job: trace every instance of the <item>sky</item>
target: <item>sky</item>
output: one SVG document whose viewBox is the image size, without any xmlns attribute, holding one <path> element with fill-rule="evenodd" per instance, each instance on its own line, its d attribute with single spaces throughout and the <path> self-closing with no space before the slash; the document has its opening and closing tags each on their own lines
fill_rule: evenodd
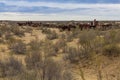
<svg viewBox="0 0 120 80">
<path fill-rule="evenodd" d="M 64 20 L 91 20 L 95 19 L 100 20 L 120 20 L 120 0 L 0 0 L 0 20 L 24 20 L 43 21 L 50 20 L 54 21 L 55 20 L 59 21 Z"/>
</svg>

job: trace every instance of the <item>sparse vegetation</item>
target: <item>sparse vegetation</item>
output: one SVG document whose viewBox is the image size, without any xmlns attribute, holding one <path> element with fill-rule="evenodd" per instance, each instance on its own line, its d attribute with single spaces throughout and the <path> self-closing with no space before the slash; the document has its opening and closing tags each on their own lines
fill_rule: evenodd
<svg viewBox="0 0 120 80">
<path fill-rule="evenodd" d="M 81 30 L 79 27 L 74 29 L 62 31 L 62 32 L 58 30 L 55 28 L 54 29 L 45 27 L 32 27 L 22 26 L 12 25 L 8 23 L 5 24 L 7 25 L 4 25 L 0 26 L 0 54 L 3 58 L 0 58 L 0 80 L 2 79 L 6 80 L 80 80 L 88 80 L 89 76 L 95 78 L 91 80 L 110 80 L 114 78 L 115 80 L 119 80 L 120 78 L 120 73 L 118 69 L 119 64 L 120 50 L 120 30 L 118 29 L 107 29 L 103 31 L 104 30 L 94 29 L 85 29 Z M 23 54 L 21 55 L 14 55 L 16 54 Z M 45 34 L 45 37 L 41 36 Z M 108 71 L 108 73 L 104 72 Z M 13 53 L 15 54 L 10 54 Z"/>
</svg>

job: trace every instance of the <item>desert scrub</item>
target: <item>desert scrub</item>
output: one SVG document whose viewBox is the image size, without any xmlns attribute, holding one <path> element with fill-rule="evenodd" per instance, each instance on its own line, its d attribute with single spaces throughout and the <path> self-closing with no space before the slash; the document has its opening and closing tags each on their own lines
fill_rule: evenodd
<svg viewBox="0 0 120 80">
<path fill-rule="evenodd" d="M 46 69 L 45 74 L 46 72 L 45 77 L 46 77 L 50 80 L 64 80 L 61 78 L 63 78 L 64 64 L 60 63 L 57 62 L 52 59 L 48 59 L 46 62 L 45 71 Z"/>
<path fill-rule="evenodd" d="M 40 66 L 41 63 L 42 65 L 42 53 L 38 52 L 40 53 L 36 52 L 32 52 L 34 53 L 30 53 L 26 56 L 25 60 L 27 69 L 29 70 L 39 68 Z"/>
<path fill-rule="evenodd" d="M 53 44 L 52 41 L 51 41 L 48 40 L 44 42 L 44 45 L 42 49 L 46 57 L 47 55 L 47 57 L 50 56 L 48 57 L 52 56 L 56 56 L 56 54 L 57 54 L 59 49 L 57 48 L 59 47 L 55 47 L 57 46 Z"/>
<path fill-rule="evenodd" d="M 3 34 L 6 32 L 10 32 L 11 28 L 11 25 L 2 25 L 4 26 L 0 26 L 0 29 Z"/>
<path fill-rule="evenodd" d="M 104 44 L 103 48 L 102 52 L 103 50 L 103 55 L 111 57 L 110 56 L 112 57 L 113 56 L 119 56 L 120 54 L 120 48 L 119 44 L 120 40 L 118 39 L 120 39 L 119 35 L 120 33 L 115 31 L 116 30 L 112 30 L 110 31 L 105 33 L 104 38 Z"/>
<path fill-rule="evenodd" d="M 44 53 L 46 53 L 47 56 L 57 56 L 58 53 L 63 53 L 65 47 L 67 46 L 65 40 L 60 39 L 56 42 L 54 44 L 53 41 L 49 40 L 47 40 L 45 41 L 43 46 L 42 49 Z"/>
<path fill-rule="evenodd" d="M 90 58 L 90 56 L 93 50 L 93 47 L 94 41 L 96 37 L 96 35 L 94 31 L 89 31 L 87 32 L 85 31 L 81 33 L 79 37 L 78 45 L 80 48 L 79 49 L 83 55 L 85 59 L 86 57 L 86 59 Z"/>
<path fill-rule="evenodd" d="M 46 34 L 46 38 L 52 40 L 58 38 L 58 34 L 54 31 L 50 31 L 52 30 L 46 28 L 42 28 L 42 33 Z"/>
<path fill-rule="evenodd" d="M 19 41 L 14 43 L 13 43 L 9 45 L 9 49 L 10 49 L 12 53 L 19 54 L 25 54 L 26 52 L 26 44 L 21 41 Z"/>
<path fill-rule="evenodd" d="M 0 44 L 4 44 L 5 42 L 1 37 L 0 40 Z"/>
<path fill-rule="evenodd" d="M 61 39 L 65 39 L 66 37 L 67 36 L 63 33 L 61 34 L 60 34 L 59 38 Z"/>
<path fill-rule="evenodd" d="M 120 47 L 115 44 L 108 44 L 110 45 L 105 45 L 103 48 L 103 55 L 111 57 L 109 56 L 113 57 L 112 56 L 116 57 L 114 56 L 119 56 L 120 54 Z"/>
<path fill-rule="evenodd" d="M 31 27 L 25 26 L 21 28 L 23 29 L 22 30 L 27 33 L 32 33 L 32 29 L 33 30 Z"/>
<path fill-rule="evenodd" d="M 42 53 L 34 53 L 36 54 L 31 54 L 31 57 L 30 55 L 26 56 L 26 57 L 25 61 L 28 69 L 29 71 L 33 70 L 31 71 L 36 71 L 36 76 L 37 74 L 36 79 L 37 77 L 37 75 L 40 79 L 45 80 L 45 79 L 52 80 L 64 80 L 62 79 L 63 75 L 62 76 L 64 68 L 63 65 L 60 65 L 62 64 L 55 61 L 49 57 L 45 57 L 40 54 Z"/>
<path fill-rule="evenodd" d="M 56 54 L 58 50 L 56 46 L 55 48 L 55 45 L 53 45 L 52 41 L 48 40 L 42 41 L 35 40 L 31 41 L 28 45 L 29 47 L 29 51 L 28 49 L 29 53 L 36 53 L 34 52 L 38 53 L 42 51 L 44 53 L 48 56 L 51 56 Z"/>
<path fill-rule="evenodd" d="M 30 46 L 29 51 L 32 52 L 33 51 L 37 51 L 41 50 L 41 46 L 42 47 L 44 42 L 42 41 L 40 41 L 36 39 L 34 40 L 32 40 L 28 45 Z"/>
<path fill-rule="evenodd" d="M 95 31 L 89 30 L 91 31 L 85 31 L 81 32 L 81 34 L 79 36 L 79 42 L 82 46 L 83 45 L 87 43 L 89 43 L 95 39 L 96 37 L 97 36 Z"/>
<path fill-rule="evenodd" d="M 9 24 L 1 27 L 0 26 L 0 30 L 1 30 L 3 34 L 6 33 L 14 33 L 16 35 L 22 37 L 20 36 L 24 36 L 24 31 L 19 28 L 18 26 L 14 25 L 14 26 Z"/>
<path fill-rule="evenodd" d="M 67 42 L 71 42 L 73 40 L 74 36 L 72 33 L 66 33 L 66 40 Z"/>
<path fill-rule="evenodd" d="M 115 30 L 109 30 L 111 31 L 105 32 L 106 33 L 102 36 L 104 36 L 105 43 L 108 44 L 114 44 L 112 43 L 117 44 L 119 44 L 120 42 L 120 32 Z"/>
<path fill-rule="evenodd" d="M 19 41 L 18 39 L 17 39 L 13 36 L 9 36 L 6 41 L 7 44 L 10 45 L 15 43 Z"/>
<path fill-rule="evenodd" d="M 66 52 L 67 54 L 65 57 L 65 59 L 69 60 L 70 62 L 76 64 L 74 63 L 78 63 L 80 59 L 79 58 L 79 53 L 77 49 L 72 47 L 68 47 Z"/>
<path fill-rule="evenodd" d="M 14 36 L 10 33 L 6 32 L 4 37 L 5 37 L 6 40 L 8 40 L 12 37 Z"/>
<path fill-rule="evenodd" d="M 75 37 L 73 38 L 78 38 L 81 32 L 82 32 L 77 26 L 73 31 L 72 29 L 72 35 Z"/>
<path fill-rule="evenodd" d="M 22 63 L 17 60 L 13 57 L 9 57 L 7 61 L 0 61 L 0 77 L 6 77 L 11 76 L 15 76 L 19 74 L 23 71 L 23 67 Z"/>
<path fill-rule="evenodd" d="M 68 46 L 66 53 L 68 54 L 66 54 L 64 59 L 70 61 L 70 63 L 74 64 L 78 64 L 80 61 L 82 67 L 83 65 L 84 67 L 90 63 L 92 59 L 91 56 L 91 54 L 89 53 L 85 53 L 85 51 L 79 48 L 69 47 Z"/>
<path fill-rule="evenodd" d="M 42 32 L 42 33 L 46 34 L 50 34 L 51 32 L 51 30 L 47 28 L 41 28 Z"/>
<path fill-rule="evenodd" d="M 58 38 L 58 34 L 54 31 L 52 31 L 48 34 L 46 34 L 46 38 L 50 40 L 57 39 Z"/>
<path fill-rule="evenodd" d="M 17 76 L 15 77 L 17 78 L 13 78 L 10 80 L 39 80 L 39 76 L 41 75 L 37 76 L 37 72 L 35 71 L 30 71 L 32 72 L 26 71 L 24 71 L 24 72 Z"/>
<path fill-rule="evenodd" d="M 15 35 L 20 37 L 24 36 L 24 31 L 19 28 L 20 27 L 14 26 L 12 27 L 11 28 L 11 32 Z"/>
<path fill-rule="evenodd" d="M 2 31 L 0 29 L 0 37 L 4 36 L 3 35 Z"/>
<path fill-rule="evenodd" d="M 62 39 L 59 39 L 55 44 L 55 48 L 58 48 L 58 50 L 64 50 L 64 47 L 67 46 L 66 41 Z"/>
</svg>

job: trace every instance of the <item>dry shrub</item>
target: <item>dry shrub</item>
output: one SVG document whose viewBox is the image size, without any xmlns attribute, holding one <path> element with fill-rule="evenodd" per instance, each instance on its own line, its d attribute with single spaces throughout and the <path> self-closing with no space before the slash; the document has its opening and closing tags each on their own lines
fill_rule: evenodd
<svg viewBox="0 0 120 80">
<path fill-rule="evenodd" d="M 36 39 L 37 40 L 33 40 L 28 44 L 30 47 L 30 51 L 37 51 L 41 50 L 41 46 L 42 47 L 44 42 L 42 41 L 40 41 Z"/>
<path fill-rule="evenodd" d="M 4 25 L 0 27 L 0 29 L 3 34 L 7 32 L 10 32 L 11 28 L 11 25 Z"/>
<path fill-rule="evenodd" d="M 35 51 L 39 52 L 43 52 L 45 55 L 51 57 L 49 56 L 53 56 L 56 55 L 57 51 L 58 50 L 54 47 L 56 46 L 52 44 L 54 43 L 50 40 L 45 39 L 47 40 L 39 42 L 42 44 L 36 49 L 39 49 Z M 37 47 L 37 46 L 36 45 L 36 47 Z M 33 49 L 33 51 L 34 51 L 34 50 Z"/>
<path fill-rule="evenodd" d="M 63 80 L 74 80 L 72 73 L 71 72 L 73 71 L 67 70 L 66 70 L 63 75 Z"/>
<path fill-rule="evenodd" d="M 15 76 L 19 74 L 23 71 L 22 63 L 17 60 L 13 57 L 11 57 L 7 60 L 9 61 L 2 62 L 1 60 L 0 65 L 0 77 L 14 76 Z"/>
<path fill-rule="evenodd" d="M 71 42 L 75 36 L 71 33 L 73 32 L 68 32 L 67 30 L 66 35 L 66 41 Z"/>
<path fill-rule="evenodd" d="M 54 47 L 56 51 L 60 51 L 60 50 L 64 51 L 64 50 L 67 45 L 65 40 L 63 39 L 61 39 L 57 41 L 54 45 Z"/>
<path fill-rule="evenodd" d="M 46 61 L 46 67 L 45 65 L 46 70 L 45 68 L 46 72 L 45 77 L 47 80 L 62 80 L 63 66 L 59 63 L 54 61 L 54 60 L 51 59 Z"/>
<path fill-rule="evenodd" d="M 110 31 L 105 33 L 104 35 L 105 43 L 107 44 L 116 43 L 115 38 L 116 34 L 117 33 L 113 30 Z"/>
<path fill-rule="evenodd" d="M 116 44 L 120 43 L 120 32 L 115 30 L 111 30 L 107 32 L 105 32 L 104 36 L 103 34 L 106 44 L 114 44 L 112 43 Z"/>
<path fill-rule="evenodd" d="M 27 26 L 27 27 L 24 28 L 23 26 L 23 28 L 24 32 L 28 33 L 32 33 L 33 28 L 32 30 L 32 28 Z"/>
<path fill-rule="evenodd" d="M 5 39 L 7 40 L 12 39 L 10 38 L 14 36 L 10 33 L 5 33 Z"/>
<path fill-rule="evenodd" d="M 27 68 L 30 68 L 28 70 L 32 71 L 36 71 L 36 77 L 42 80 L 63 80 L 63 72 L 64 68 L 62 64 L 61 66 L 61 63 L 54 61 L 52 58 L 48 57 L 41 56 L 43 55 L 40 53 L 33 53 L 35 54 L 28 55 L 25 60 Z"/>
<path fill-rule="evenodd" d="M 77 49 L 72 47 L 68 47 L 67 51 L 68 55 L 67 54 L 66 59 L 70 60 L 71 63 L 78 63 L 79 61 L 79 53 Z"/>
<path fill-rule="evenodd" d="M 0 37 L 4 36 L 3 35 L 2 31 L 0 29 Z"/>
<path fill-rule="evenodd" d="M 0 42 L 0 44 L 4 44 L 5 42 L 1 37 Z"/>
<path fill-rule="evenodd" d="M 42 28 L 42 33 L 46 34 L 46 38 L 50 40 L 52 40 L 58 38 L 58 34 L 54 31 L 49 30 L 51 29 L 46 28 Z"/>
<path fill-rule="evenodd" d="M 110 56 L 108 57 L 112 56 L 110 57 L 115 56 L 113 57 L 118 56 L 120 55 L 120 47 L 114 44 L 109 44 L 111 45 L 105 45 L 103 49 L 103 54 L 106 56 Z"/>
<path fill-rule="evenodd" d="M 35 53 L 28 54 L 25 59 L 27 69 L 32 70 L 30 69 L 35 69 L 40 67 L 40 64 L 42 67 L 41 63 L 42 65 L 42 57 L 41 53 L 37 53 L 33 52 Z"/>
<path fill-rule="evenodd" d="M 84 31 L 80 34 L 79 38 L 79 42 L 81 45 L 88 44 L 95 39 L 97 35 L 96 31 L 91 30 L 89 31 Z"/>
<path fill-rule="evenodd" d="M 42 32 L 42 33 L 46 34 L 50 34 L 51 32 L 51 30 L 47 28 L 41 28 Z"/>
<path fill-rule="evenodd" d="M 20 37 L 24 36 L 24 32 L 23 29 L 22 31 L 20 27 L 16 26 L 11 26 L 10 30 L 11 28 L 11 32 Z"/>
<path fill-rule="evenodd" d="M 46 35 L 47 39 L 51 40 L 59 38 L 58 37 L 58 36 L 56 32 L 55 31 L 51 31 L 50 33 Z"/>
<path fill-rule="evenodd" d="M 65 39 L 66 37 L 66 35 L 62 33 L 62 35 L 61 33 L 59 38 L 61 39 Z"/>
<path fill-rule="evenodd" d="M 24 72 L 17 76 L 15 76 L 17 77 L 12 79 L 12 80 L 41 80 L 39 78 L 37 79 L 37 76 L 35 71 L 31 71 L 33 72 Z"/>
<path fill-rule="evenodd" d="M 112 30 L 108 32 L 106 32 L 106 34 L 104 36 L 104 40 L 105 42 L 103 48 L 103 54 L 106 56 L 110 57 L 115 56 L 119 56 L 120 54 L 120 49 L 119 45 L 118 45 L 120 41 L 119 38 L 120 38 L 119 35 L 120 33 L 115 31 L 116 30 Z"/>
<path fill-rule="evenodd" d="M 0 28 L 3 34 L 6 33 L 14 33 L 16 35 L 22 37 L 20 36 L 24 36 L 24 31 L 20 29 L 21 28 L 16 25 L 6 24 L 8 25 L 5 25 L 1 27 Z"/>
<path fill-rule="evenodd" d="M 17 54 L 25 54 L 26 52 L 26 44 L 21 41 L 20 41 L 13 43 L 9 45 L 10 50 L 14 53 Z"/>
</svg>

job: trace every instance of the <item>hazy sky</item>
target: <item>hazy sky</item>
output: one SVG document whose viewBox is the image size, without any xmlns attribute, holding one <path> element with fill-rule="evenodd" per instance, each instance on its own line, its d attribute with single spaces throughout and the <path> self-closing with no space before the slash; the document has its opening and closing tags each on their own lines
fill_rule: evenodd
<svg viewBox="0 0 120 80">
<path fill-rule="evenodd" d="M 0 20 L 93 20 L 95 18 L 99 20 L 120 20 L 120 0 L 0 0 Z"/>
</svg>

